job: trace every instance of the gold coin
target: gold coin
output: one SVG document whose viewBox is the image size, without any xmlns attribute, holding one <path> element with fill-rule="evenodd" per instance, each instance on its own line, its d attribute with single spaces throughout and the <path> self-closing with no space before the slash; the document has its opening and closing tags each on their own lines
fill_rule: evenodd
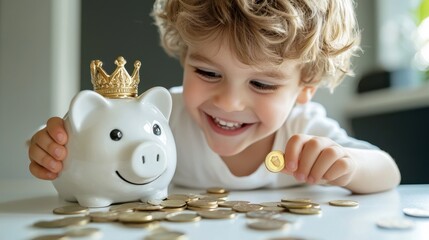
<svg viewBox="0 0 429 240">
<path fill-rule="evenodd" d="M 360 204 L 356 201 L 350 200 L 332 200 L 334 201 L 330 201 L 329 204 L 333 206 L 350 207 L 354 207 L 359 205 Z"/>
<path fill-rule="evenodd" d="M 198 213 L 201 217 L 209 219 L 229 219 L 237 217 L 235 212 L 231 210 L 227 210 L 217 209 L 218 210 L 208 211 L 199 211 Z"/>
<path fill-rule="evenodd" d="M 162 205 L 154 205 L 147 203 L 143 203 L 139 205 L 133 210 L 140 211 L 154 211 L 159 210 L 165 207 L 161 206 Z"/>
<path fill-rule="evenodd" d="M 172 213 L 168 215 L 167 214 L 166 218 L 168 221 L 175 222 L 195 222 L 201 220 L 201 216 L 195 213 Z"/>
<path fill-rule="evenodd" d="M 191 200 L 192 199 L 189 195 L 185 194 L 172 194 L 167 197 L 168 200 L 181 200 L 187 202 Z"/>
<path fill-rule="evenodd" d="M 88 224 L 90 221 L 90 217 L 88 216 L 81 216 L 77 217 L 68 217 L 58 220 L 59 224 L 63 226 L 63 227 L 74 226 L 80 226 Z"/>
<path fill-rule="evenodd" d="M 269 211 L 282 212 L 286 210 L 284 207 L 268 206 L 263 206 L 262 210 Z"/>
<path fill-rule="evenodd" d="M 193 211 L 198 211 L 196 212 L 203 211 L 214 211 L 218 209 L 219 208 L 213 207 L 215 208 L 205 208 L 197 207 L 187 206 L 187 209 Z"/>
<path fill-rule="evenodd" d="M 309 204 L 311 204 L 313 209 L 314 208 L 320 209 L 320 207 L 321 209 L 320 204 L 312 202 Z"/>
<path fill-rule="evenodd" d="M 289 212 L 297 214 L 306 215 L 311 215 L 320 214 L 321 212 L 321 210 L 316 208 L 305 208 L 303 209 L 289 209 L 288 208 Z"/>
<path fill-rule="evenodd" d="M 57 220 L 48 221 L 44 221 L 44 220 L 42 221 L 38 221 L 33 224 L 34 227 L 43 228 L 54 228 L 63 227 L 61 226 L 60 226 Z"/>
<path fill-rule="evenodd" d="M 312 204 L 311 203 L 299 202 L 283 202 L 282 201 L 281 206 L 288 209 L 300 209 L 311 208 L 312 206 Z"/>
<path fill-rule="evenodd" d="M 146 240 L 183 240 L 187 239 L 185 233 L 177 231 L 159 231 L 149 235 L 144 238 Z"/>
<path fill-rule="evenodd" d="M 261 203 L 258 204 L 264 207 L 276 207 L 281 206 L 281 202 L 263 202 Z"/>
<path fill-rule="evenodd" d="M 160 210 L 160 211 L 169 213 L 178 212 L 184 211 L 186 208 L 187 207 L 173 208 L 168 208 L 166 207 Z"/>
<path fill-rule="evenodd" d="M 161 202 L 164 200 L 156 199 L 151 199 L 147 201 L 148 204 L 155 205 L 161 205 Z"/>
<path fill-rule="evenodd" d="M 218 194 L 225 194 L 229 192 L 229 191 L 224 188 L 220 187 L 210 187 L 212 188 L 208 188 L 207 191 L 206 189 L 207 193 Z"/>
<path fill-rule="evenodd" d="M 150 213 L 152 216 L 152 220 L 155 221 L 160 221 L 165 220 L 167 215 L 171 213 L 167 212 L 152 212 Z"/>
<path fill-rule="evenodd" d="M 117 205 L 114 205 L 110 207 L 109 211 L 118 212 L 133 212 L 136 207 L 141 203 L 139 202 L 131 202 L 129 203 L 125 203 Z"/>
<path fill-rule="evenodd" d="M 211 195 L 212 196 L 208 195 L 204 195 L 202 196 L 198 199 L 196 200 L 203 200 L 216 201 L 217 203 L 224 202 L 226 201 L 227 197 L 222 197 Z M 195 201 L 194 199 L 193 201 Z"/>
<path fill-rule="evenodd" d="M 272 172 L 280 172 L 285 166 L 284 156 L 283 152 L 276 150 L 269 152 L 265 159 L 265 165 L 268 170 Z"/>
<path fill-rule="evenodd" d="M 289 222 L 275 219 L 256 219 L 258 220 L 251 221 L 247 223 L 247 226 L 253 229 L 262 230 L 275 230 L 282 229 L 286 227 L 288 223 Z"/>
<path fill-rule="evenodd" d="M 252 211 L 255 211 L 262 210 L 263 206 L 262 206 L 258 204 L 237 204 L 232 207 L 233 210 L 238 212 L 245 213 Z"/>
<path fill-rule="evenodd" d="M 218 206 L 218 202 L 215 200 L 201 200 L 201 199 L 199 200 L 191 201 L 186 204 L 191 207 L 206 208 L 217 208 Z"/>
<path fill-rule="evenodd" d="M 255 211 L 247 212 L 246 215 L 247 218 L 267 219 L 271 219 L 279 217 L 280 215 L 278 211 L 274 211 L 258 210 L 259 211 Z"/>
<path fill-rule="evenodd" d="M 97 228 L 74 228 L 76 229 L 71 229 L 65 232 L 65 235 L 73 238 L 78 237 L 84 237 L 99 238 L 102 236 L 102 232 Z"/>
<path fill-rule="evenodd" d="M 251 202 L 248 201 L 226 201 L 222 203 L 219 203 L 219 206 L 222 207 L 232 208 L 234 205 L 239 204 L 247 204 Z"/>
<path fill-rule="evenodd" d="M 166 208 L 180 208 L 186 206 L 186 202 L 182 200 L 166 200 L 162 201 L 160 205 Z"/>
<path fill-rule="evenodd" d="M 66 206 L 55 208 L 52 213 L 65 215 L 72 214 L 77 214 L 86 213 L 90 210 L 86 207 L 85 207 L 74 205 L 69 205 L 71 206 Z"/>
<path fill-rule="evenodd" d="M 89 217 L 90 217 L 92 222 L 113 222 L 118 220 L 119 213 L 117 212 L 113 212 L 109 211 L 107 212 L 103 212 L 99 211 L 101 212 L 93 212 L 89 213 Z"/>
<path fill-rule="evenodd" d="M 32 240 L 67 240 L 69 239 L 66 235 L 62 234 L 52 234 L 48 235 L 44 235 L 33 238 Z"/>
<path fill-rule="evenodd" d="M 152 216 L 150 213 L 146 212 L 134 212 L 130 213 L 121 213 L 118 218 L 118 219 L 120 222 L 133 223 L 141 223 L 148 222 L 152 221 Z"/>
<path fill-rule="evenodd" d="M 84 217 L 70 217 L 59 219 L 48 221 L 39 221 L 33 224 L 33 226 L 41 228 L 60 228 L 69 226 L 80 225 L 84 225 L 88 223 L 90 219 L 91 218 L 87 217 L 83 216 Z"/>
<path fill-rule="evenodd" d="M 312 201 L 311 199 L 307 198 L 283 198 L 282 197 L 281 202 L 292 202 L 307 203 L 311 203 Z"/>
<path fill-rule="evenodd" d="M 154 222 L 137 223 L 128 223 L 122 222 L 123 226 L 133 228 L 142 228 L 148 230 L 152 230 L 156 229 L 160 227 L 160 222 L 156 221 L 152 221 Z"/>
</svg>

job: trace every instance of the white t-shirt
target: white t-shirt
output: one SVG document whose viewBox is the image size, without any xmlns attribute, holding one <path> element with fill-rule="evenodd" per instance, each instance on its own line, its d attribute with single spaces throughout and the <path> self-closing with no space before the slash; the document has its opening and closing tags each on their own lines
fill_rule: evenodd
<svg viewBox="0 0 429 240">
<path fill-rule="evenodd" d="M 274 188 L 291 186 L 299 184 L 294 178 L 286 174 L 269 172 L 263 164 L 251 175 L 240 177 L 233 175 L 220 157 L 209 148 L 203 133 L 188 113 L 184 105 L 181 88 L 174 88 L 170 90 L 172 95 L 173 103 L 173 108 L 170 120 L 170 125 L 175 138 L 177 153 L 177 165 L 173 183 L 182 186 L 193 188 L 224 187 L 231 189 L 239 189 L 243 190 L 261 188 Z M 304 105 L 298 105 L 293 108 L 288 118 L 280 129 L 276 133 L 272 150 L 284 150 L 288 139 L 293 135 L 298 133 L 305 134 L 328 137 L 337 143 L 345 147 L 372 149 L 377 148 L 366 142 L 349 137 L 336 121 L 327 118 L 325 108 L 321 105 L 314 102 L 310 102 Z"/>
</svg>

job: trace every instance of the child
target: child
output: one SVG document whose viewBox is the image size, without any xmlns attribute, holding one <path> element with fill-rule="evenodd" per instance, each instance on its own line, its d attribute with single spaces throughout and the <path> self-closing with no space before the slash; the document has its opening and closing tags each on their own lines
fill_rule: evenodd
<svg viewBox="0 0 429 240">
<path fill-rule="evenodd" d="M 252 189 L 264 187 L 283 187 L 306 183 L 310 184 L 325 183 L 342 186 L 356 193 L 369 193 L 391 189 L 400 182 L 400 173 L 393 159 L 387 154 L 371 144 L 349 137 L 334 120 L 327 118 L 324 108 L 319 104 L 310 101 L 318 87 L 326 86 L 333 90 L 346 75 L 351 75 L 350 58 L 358 49 L 359 36 L 352 0 L 160 0 L 155 3 L 153 13 L 160 32 L 162 44 L 167 53 L 180 59 L 184 69 L 183 88 L 172 89 L 173 107 L 170 124 L 176 139 L 178 161 L 173 183 L 188 187 L 199 188 L 222 186 L 232 189 Z M 66 143 L 68 139 L 61 118 L 48 119 L 47 126 L 32 137 L 29 152 L 31 174 L 42 179 L 55 179 L 62 170 L 62 161 L 67 155 Z M 286 163 L 282 173 L 270 173 L 263 164 L 266 155 L 273 150 L 283 150 Z"/>
</svg>

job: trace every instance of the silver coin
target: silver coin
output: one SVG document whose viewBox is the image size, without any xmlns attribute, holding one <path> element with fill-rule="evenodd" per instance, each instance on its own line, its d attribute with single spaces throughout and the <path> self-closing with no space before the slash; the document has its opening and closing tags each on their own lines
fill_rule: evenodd
<svg viewBox="0 0 429 240">
<path fill-rule="evenodd" d="M 405 215 L 414 217 L 427 218 L 429 217 L 429 210 L 422 209 L 418 208 L 404 208 L 403 211 Z"/>
<path fill-rule="evenodd" d="M 381 219 L 378 221 L 377 222 L 377 226 L 381 228 L 390 229 L 394 229 L 403 230 L 412 228 L 414 226 L 414 222 L 410 220 L 401 218 L 384 218 L 386 219 Z"/>
</svg>

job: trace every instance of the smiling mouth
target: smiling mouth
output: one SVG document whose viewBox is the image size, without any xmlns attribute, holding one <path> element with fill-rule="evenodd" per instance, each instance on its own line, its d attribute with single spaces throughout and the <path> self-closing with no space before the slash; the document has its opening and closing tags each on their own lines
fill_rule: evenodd
<svg viewBox="0 0 429 240">
<path fill-rule="evenodd" d="M 118 176 L 120 178 L 124 181 L 130 184 L 135 185 L 146 185 L 158 179 L 162 174 L 157 177 L 154 179 L 148 182 L 140 183 L 135 183 L 130 181 L 126 179 L 122 176 L 121 175 L 119 172 L 120 171 L 115 171 L 115 172 Z"/>
<path fill-rule="evenodd" d="M 239 129 L 240 129 L 250 124 L 244 123 L 227 121 L 214 116 L 208 115 L 209 119 L 210 117 L 211 119 L 216 126 L 225 130 L 233 131 Z"/>
</svg>

